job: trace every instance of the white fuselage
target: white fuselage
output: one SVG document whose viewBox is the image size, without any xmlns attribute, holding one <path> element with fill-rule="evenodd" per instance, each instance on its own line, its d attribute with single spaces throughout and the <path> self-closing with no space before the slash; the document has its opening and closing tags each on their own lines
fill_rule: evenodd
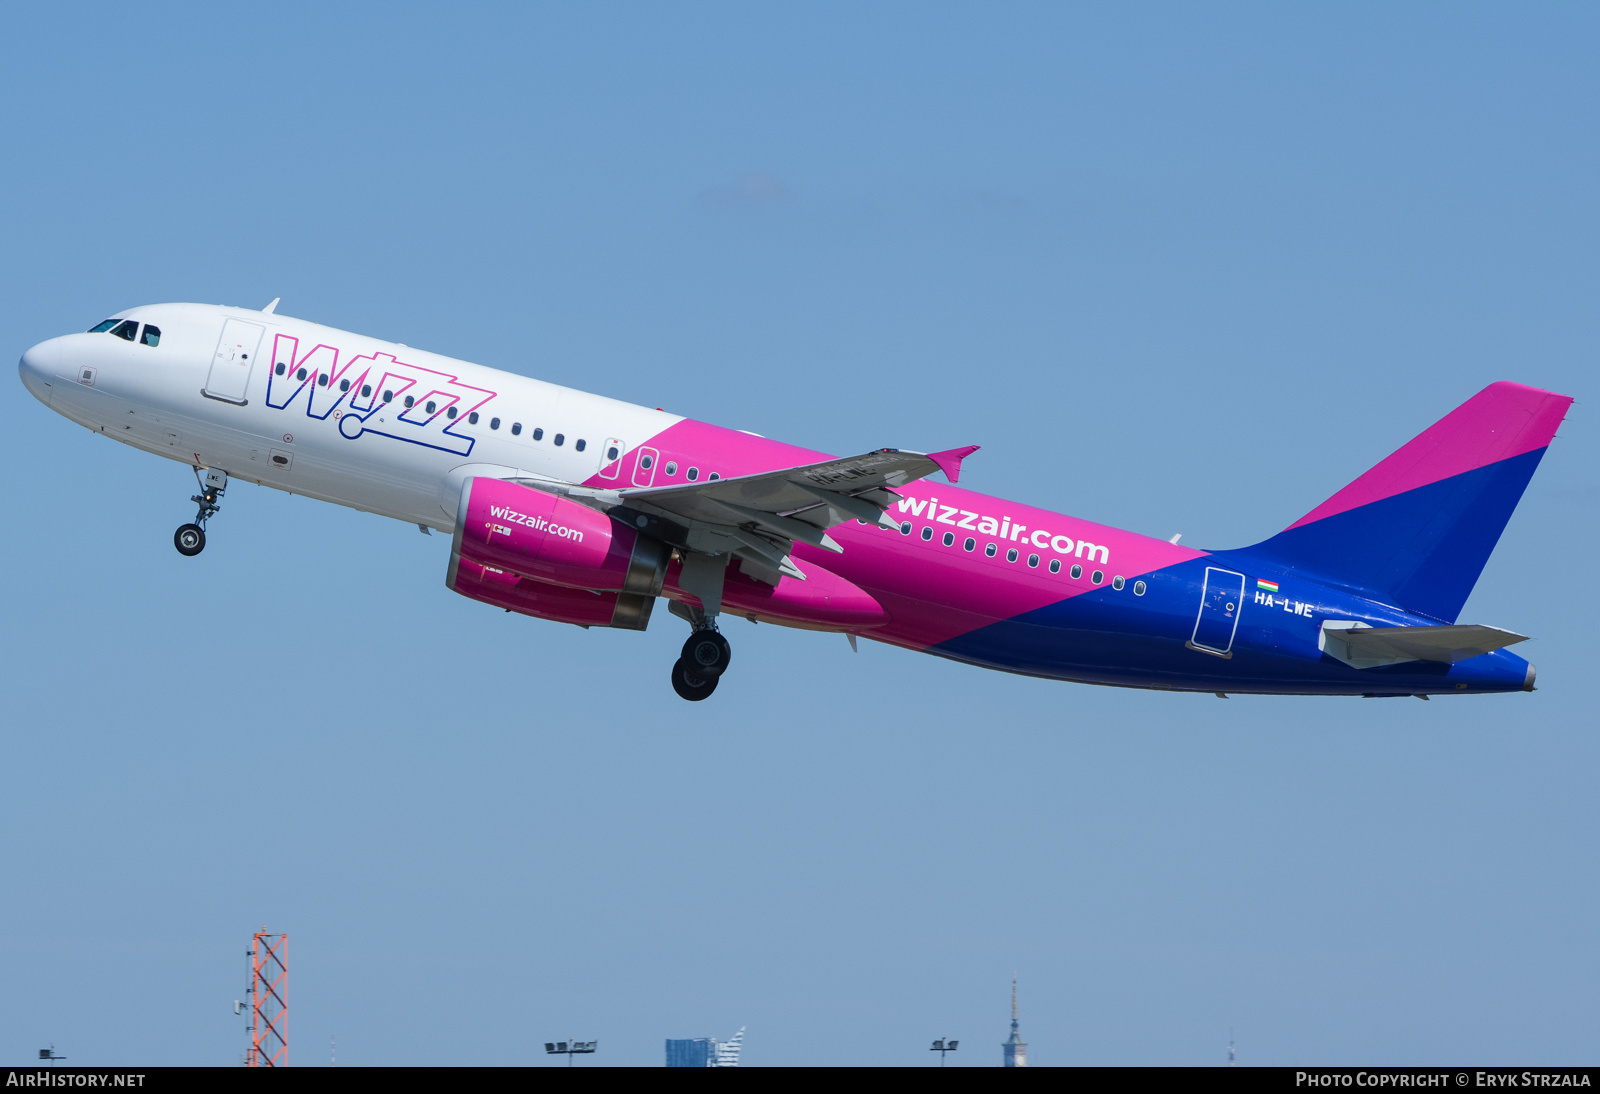
<svg viewBox="0 0 1600 1094">
<path fill-rule="evenodd" d="M 154 347 L 105 333 L 66 335 L 31 349 L 21 368 L 28 388 L 62 415 L 109 437 L 192 466 L 222 469 L 235 478 L 447 531 L 452 527 L 460 477 L 479 467 L 572 484 L 595 476 L 612 447 L 624 452 L 682 419 L 674 415 L 286 316 L 218 305 L 172 304 L 134 308 L 116 316 L 159 328 L 160 342 Z M 232 367 L 245 374 L 232 401 L 206 396 L 229 319 L 231 332 L 261 330 L 255 350 Z"/>
</svg>

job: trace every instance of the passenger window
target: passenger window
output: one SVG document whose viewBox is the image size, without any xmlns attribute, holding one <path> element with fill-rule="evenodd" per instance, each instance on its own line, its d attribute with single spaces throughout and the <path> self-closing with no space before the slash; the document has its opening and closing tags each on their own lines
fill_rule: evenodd
<svg viewBox="0 0 1600 1094">
<path fill-rule="evenodd" d="M 562 446 L 564 443 L 564 434 L 558 433 L 553 437 L 553 443 L 557 446 Z"/>
<path fill-rule="evenodd" d="M 1018 560 L 1019 553 L 1017 549 L 1013 548 L 1008 550 L 1006 558 L 1009 563 L 1014 563 Z"/>
<path fill-rule="evenodd" d="M 515 422 L 512 426 L 510 431 L 513 436 L 520 435 L 522 428 L 522 424 L 519 422 Z"/>
<path fill-rule="evenodd" d="M 497 430 L 500 428 L 501 420 L 497 417 L 493 417 L 490 422 L 490 430 Z"/>
<path fill-rule="evenodd" d="M 431 400 L 427 402 L 425 409 L 430 416 L 435 413 L 437 408 L 436 406 L 436 402 Z"/>
<path fill-rule="evenodd" d="M 1027 565 L 1031 568 L 1037 568 L 1040 560 L 1040 556 L 1036 554 L 1029 554 Z"/>
<path fill-rule="evenodd" d="M 350 390 L 351 384 L 349 379 L 341 380 L 339 387 L 341 391 L 346 393 Z"/>
<path fill-rule="evenodd" d="M 925 526 L 922 530 L 921 537 L 924 541 L 931 541 L 933 534 L 933 528 Z"/>
<path fill-rule="evenodd" d="M 576 451 L 581 452 L 585 450 L 586 446 L 586 440 L 580 438 L 576 441 L 575 448 Z"/>
<path fill-rule="evenodd" d="M 407 395 L 404 400 L 404 404 L 405 408 L 409 409 L 413 407 L 415 403 L 414 397 Z"/>
<path fill-rule="evenodd" d="M 1083 572 L 1081 565 L 1074 564 L 1071 569 L 1070 573 L 1070 577 L 1075 580 L 1081 578 Z"/>
<path fill-rule="evenodd" d="M 717 481 L 720 477 L 719 473 L 713 472 L 708 475 L 708 481 Z"/>
<path fill-rule="evenodd" d="M 988 543 L 985 548 L 985 555 L 988 557 L 995 557 L 997 550 L 997 545 L 993 543 Z"/>
<path fill-rule="evenodd" d="M 909 522 L 902 522 L 900 526 L 901 535 L 909 535 L 912 530 L 912 524 Z"/>
<path fill-rule="evenodd" d="M 1143 596 L 1146 591 L 1146 584 L 1143 580 L 1135 582 L 1133 591 L 1136 596 Z"/>
<path fill-rule="evenodd" d="M 383 402 L 387 403 L 391 402 L 393 398 L 393 394 L 392 390 L 384 390 L 382 397 Z"/>
<path fill-rule="evenodd" d="M 1102 583 L 1104 579 L 1104 576 L 1102 571 L 1097 570 L 1092 573 L 1091 578 L 1093 584 L 1098 585 Z"/>
<path fill-rule="evenodd" d="M 133 320 L 124 320 L 112 329 L 110 333 L 129 341 L 135 341 L 139 324 Z"/>
<path fill-rule="evenodd" d="M 1059 559 L 1054 559 L 1050 561 L 1049 569 L 1052 574 L 1059 574 L 1061 570 L 1061 563 Z"/>
<path fill-rule="evenodd" d="M 531 436 L 534 441 L 541 441 L 543 438 L 543 431 L 542 427 L 537 427 L 533 429 Z"/>
<path fill-rule="evenodd" d="M 301 368 L 296 372 L 297 380 L 303 381 L 307 378 L 308 372 L 305 368 Z"/>
<path fill-rule="evenodd" d="M 457 417 L 458 411 L 456 407 L 453 405 L 447 409 L 446 413 L 447 419 L 453 420 Z"/>
<path fill-rule="evenodd" d="M 475 411 L 469 413 L 468 420 L 470 425 L 474 425 L 478 424 L 480 417 L 479 413 Z"/>
<path fill-rule="evenodd" d="M 319 386 L 327 386 L 330 377 L 326 374 L 319 374 L 317 382 Z"/>
<path fill-rule="evenodd" d="M 689 481 L 694 481 L 698 479 L 699 473 L 698 468 L 691 466 L 688 470 L 686 476 Z"/>
<path fill-rule="evenodd" d="M 677 472 L 677 465 L 675 461 L 669 461 L 665 468 L 665 474 L 669 476 L 674 476 Z"/>
<path fill-rule="evenodd" d="M 969 537 L 964 541 L 963 548 L 966 552 L 970 552 L 974 550 L 975 546 L 975 540 Z"/>
<path fill-rule="evenodd" d="M 644 455 L 640 461 L 640 466 L 646 470 L 650 469 L 653 465 L 653 458 L 649 455 Z"/>
<path fill-rule="evenodd" d="M 152 347 L 158 346 L 160 341 L 161 333 L 159 328 L 152 325 L 147 324 L 144 328 L 141 340 L 142 344 Z"/>
<path fill-rule="evenodd" d="M 944 546 L 948 547 L 953 545 L 955 537 L 952 532 L 946 532 L 943 537 L 942 541 Z"/>
<path fill-rule="evenodd" d="M 276 364 L 274 371 L 276 375 L 281 376 L 285 375 L 286 371 L 286 363 L 280 362 Z"/>
<path fill-rule="evenodd" d="M 372 391 L 371 385 L 363 385 L 360 393 L 362 398 L 370 398 Z"/>
<path fill-rule="evenodd" d="M 1125 585 L 1125 581 L 1123 577 L 1119 575 L 1114 577 L 1112 583 L 1114 590 L 1121 591 Z"/>
<path fill-rule="evenodd" d="M 108 331 L 118 322 L 113 319 L 109 319 L 97 324 L 88 331 L 90 333 L 100 333 Z"/>
<path fill-rule="evenodd" d="M 619 455 L 619 451 L 618 447 L 613 445 L 608 448 L 606 456 L 608 461 L 613 461 L 617 459 Z"/>
</svg>

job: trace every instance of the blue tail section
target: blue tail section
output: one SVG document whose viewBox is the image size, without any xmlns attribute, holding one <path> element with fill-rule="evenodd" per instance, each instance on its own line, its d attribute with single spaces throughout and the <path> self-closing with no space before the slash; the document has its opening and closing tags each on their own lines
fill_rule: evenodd
<svg viewBox="0 0 1600 1094">
<path fill-rule="evenodd" d="M 1546 450 L 1541 448 L 1287 530 L 1242 552 L 1332 585 L 1375 592 L 1408 611 L 1449 623 L 1454 623 Z"/>
<path fill-rule="evenodd" d="M 1501 382 L 1489 385 L 1280 534 L 1241 553 L 1323 581 L 1379 597 L 1410 612 L 1454 623 L 1573 399 L 1516 383 Z"/>
</svg>

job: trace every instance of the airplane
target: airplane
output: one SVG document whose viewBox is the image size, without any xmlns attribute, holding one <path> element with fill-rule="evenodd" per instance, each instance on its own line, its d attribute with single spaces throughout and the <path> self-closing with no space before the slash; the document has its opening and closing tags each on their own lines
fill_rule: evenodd
<svg viewBox="0 0 1600 1094">
<path fill-rule="evenodd" d="M 1491 384 L 1278 534 L 1245 549 L 1203 550 L 960 488 L 960 469 L 977 445 L 926 453 L 885 447 L 844 458 L 278 314 L 276 299 L 263 309 L 184 303 L 141 306 L 26 350 L 18 366 L 25 387 L 52 410 L 93 431 L 190 466 L 199 484 L 196 517 L 174 533 L 178 552 L 199 555 L 228 485 L 238 479 L 390 517 L 452 536 L 445 585 L 457 594 L 506 611 L 582 627 L 645 630 L 658 598 L 691 629 L 670 676 L 677 695 L 694 702 L 710 697 L 731 662 L 722 616 L 864 638 L 1005 672 L 1083 683 L 1216 694 L 1407 696 L 1533 691 L 1536 669 L 1507 648 L 1525 636 L 1456 619 L 1572 399 L 1508 381 Z"/>
</svg>

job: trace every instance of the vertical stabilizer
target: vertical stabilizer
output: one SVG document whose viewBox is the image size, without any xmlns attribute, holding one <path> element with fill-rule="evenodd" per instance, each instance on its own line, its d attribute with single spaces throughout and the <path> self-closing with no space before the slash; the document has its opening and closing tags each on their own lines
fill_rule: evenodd
<svg viewBox="0 0 1600 1094">
<path fill-rule="evenodd" d="M 1249 549 L 1249 553 L 1326 580 L 1370 590 L 1408 610 L 1446 622 L 1454 622 L 1573 399 L 1516 383 L 1498 382 L 1486 388 L 1276 536 Z"/>
</svg>

